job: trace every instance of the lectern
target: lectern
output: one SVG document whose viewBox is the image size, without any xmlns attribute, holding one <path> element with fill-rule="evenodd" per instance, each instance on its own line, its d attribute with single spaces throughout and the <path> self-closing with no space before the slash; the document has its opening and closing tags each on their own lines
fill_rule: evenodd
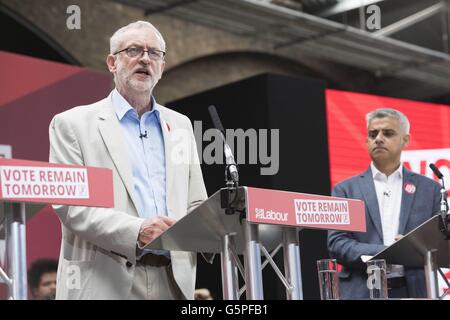
<svg viewBox="0 0 450 320">
<path fill-rule="evenodd" d="M 407 234 L 402 238 L 370 259 L 384 259 L 389 264 L 394 264 L 403 265 L 409 267 L 424 267 L 428 298 L 435 299 L 439 298 L 439 291 L 437 271 L 439 267 L 446 268 L 450 268 L 450 245 L 444 234 L 439 231 L 439 222 L 440 216 L 435 215 L 431 218 Z"/>
<path fill-rule="evenodd" d="M 225 202 L 223 198 L 228 192 L 226 188 L 218 191 L 149 244 L 146 248 L 221 254 L 222 285 L 224 300 L 239 300 L 238 276 L 237 269 L 244 275 L 247 299 L 263 299 L 263 291 L 261 261 L 261 253 L 267 258 L 286 287 L 287 299 L 302 299 L 303 295 L 302 288 L 300 256 L 300 249 L 297 231 L 302 228 L 332 229 L 365 232 L 365 215 L 364 202 L 357 200 L 248 187 L 239 187 L 231 197 L 235 198 L 234 214 L 226 214 Z M 281 243 L 283 248 L 285 274 L 283 275 L 271 258 L 269 252 Z M 239 253 L 244 256 L 244 269 L 238 257 Z"/>
<path fill-rule="evenodd" d="M 7 284 L 9 299 L 27 299 L 27 277 L 25 224 L 30 218 L 47 204 L 56 204 L 101 207 L 113 207 L 113 188 L 112 171 L 108 169 L 76 166 L 24 160 L 0 158 L 0 238 L 6 240 L 6 255 L 7 273 L 0 267 L 0 279 Z"/>
</svg>

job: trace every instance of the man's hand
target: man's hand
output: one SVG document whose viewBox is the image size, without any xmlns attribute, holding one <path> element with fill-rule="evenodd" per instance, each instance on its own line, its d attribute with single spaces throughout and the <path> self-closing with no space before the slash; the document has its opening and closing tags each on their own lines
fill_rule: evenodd
<svg viewBox="0 0 450 320">
<path fill-rule="evenodd" d="M 394 240 L 397 241 L 404 237 L 404 235 L 399 234 L 395 236 Z"/>
<path fill-rule="evenodd" d="M 201 289 L 196 289 L 194 293 L 194 299 L 197 300 L 213 300 L 212 296 L 209 290 L 205 288 L 199 288 Z"/>
<path fill-rule="evenodd" d="M 139 244 L 142 248 L 144 246 L 156 238 L 165 231 L 177 221 L 172 218 L 165 216 L 158 216 L 158 217 L 147 219 L 143 222 L 140 228 L 138 239 Z"/>
</svg>

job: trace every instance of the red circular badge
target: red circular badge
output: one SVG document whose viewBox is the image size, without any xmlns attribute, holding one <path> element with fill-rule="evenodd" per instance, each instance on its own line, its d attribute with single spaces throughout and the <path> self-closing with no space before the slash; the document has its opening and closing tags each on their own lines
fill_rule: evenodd
<svg viewBox="0 0 450 320">
<path fill-rule="evenodd" d="M 413 184 L 409 183 L 405 183 L 404 188 L 404 190 L 410 194 L 414 194 L 416 190 L 416 186 Z"/>
</svg>

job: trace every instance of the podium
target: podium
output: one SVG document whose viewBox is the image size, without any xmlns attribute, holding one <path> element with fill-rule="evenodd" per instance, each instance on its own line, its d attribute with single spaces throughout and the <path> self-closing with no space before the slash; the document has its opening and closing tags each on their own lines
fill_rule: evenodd
<svg viewBox="0 0 450 320">
<path fill-rule="evenodd" d="M 407 267 L 424 267 L 427 290 L 427 294 L 428 298 L 433 299 L 439 298 L 439 291 L 437 270 L 441 267 L 446 268 L 450 268 L 450 240 L 446 240 L 444 235 L 439 231 L 439 222 L 440 216 L 436 215 L 411 231 L 402 238 L 390 246 L 371 258 L 371 260 L 380 259 L 384 259 L 389 264 L 394 264 L 403 265 Z"/>
<path fill-rule="evenodd" d="M 162 234 L 146 246 L 146 248 L 179 251 L 186 251 L 208 253 L 221 253 L 222 284 L 223 298 L 227 300 L 239 300 L 238 269 L 244 277 L 246 288 L 246 298 L 252 300 L 260 300 L 264 298 L 263 294 L 261 253 L 266 257 L 285 286 L 287 299 L 294 300 L 303 298 L 298 230 L 305 228 L 331 229 L 362 232 L 366 231 L 364 202 L 358 200 L 348 199 L 241 186 L 231 194 L 227 188 L 219 190 Z M 273 261 L 269 251 L 278 250 L 281 244 L 283 250 L 285 275 L 281 272 Z M 227 196 L 234 199 L 234 214 L 225 214 Z M 244 267 L 238 257 L 239 253 L 244 256 Z"/>
<path fill-rule="evenodd" d="M 0 239 L 4 239 L 6 243 L 6 255 L 7 273 L 0 266 L 0 278 L 7 285 L 9 298 L 14 299 L 26 300 L 28 295 L 27 284 L 26 239 L 25 224 L 30 219 L 46 205 L 51 204 L 87 206 L 112 208 L 114 204 L 112 172 L 110 169 L 76 166 L 24 160 L 0 158 Z"/>
</svg>

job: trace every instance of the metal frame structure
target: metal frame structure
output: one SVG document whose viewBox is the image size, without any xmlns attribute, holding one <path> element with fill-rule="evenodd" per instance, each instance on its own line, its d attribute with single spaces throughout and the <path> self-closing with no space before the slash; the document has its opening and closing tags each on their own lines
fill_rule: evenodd
<svg viewBox="0 0 450 320">
<path fill-rule="evenodd" d="M 0 264 L 0 282 L 5 283 L 8 290 L 8 298 L 16 300 L 27 300 L 27 287 L 26 232 L 26 225 L 25 203 L 8 203 L 0 202 L 0 240 L 2 243 L 2 247 L 0 251 L 0 262 L 8 267 L 6 273 Z M 12 158 L 12 147 L 9 145 L 0 145 L 0 157 Z"/>
<path fill-rule="evenodd" d="M 267 44 L 270 50 L 288 58 L 296 59 L 299 53 L 304 53 L 337 63 L 355 67 L 372 72 L 378 76 L 393 76 L 399 78 L 419 81 L 425 84 L 435 86 L 441 93 L 447 93 L 450 89 L 450 54 L 429 49 L 387 37 L 389 35 L 439 12 L 448 15 L 448 0 L 410 17 L 403 19 L 394 25 L 374 33 L 369 32 L 327 19 L 288 8 L 266 1 L 254 0 L 116 0 L 119 2 L 143 8 L 147 14 L 165 14 L 230 32 L 239 35 L 258 39 Z M 372 0 L 363 2 L 369 5 L 380 1 Z M 347 5 L 346 10 L 357 9 Z M 447 31 L 445 31 L 443 37 L 448 40 Z M 340 12 L 336 7 L 333 13 Z M 449 29 L 447 22 L 445 30 Z"/>
<path fill-rule="evenodd" d="M 4 210 L 4 219 L 1 223 L 5 232 L 6 244 L 6 263 L 8 272 L 6 273 L 0 266 L 0 278 L 6 285 L 8 289 L 8 295 L 9 299 L 18 300 L 26 300 L 28 295 L 27 286 L 27 272 L 26 249 L 26 231 L 25 226 L 26 222 L 25 207 L 25 203 L 4 203 L 0 202 L 0 206 L 3 206 Z"/>
<path fill-rule="evenodd" d="M 317 13 L 317 15 L 323 17 L 327 17 L 335 15 L 349 11 L 381 2 L 386 0 L 361 0 L 357 1 L 349 0 L 342 0 L 337 3 L 332 5 L 331 5 Z"/>
<path fill-rule="evenodd" d="M 286 289 L 286 296 L 287 300 L 303 300 L 303 290 L 301 274 L 300 250 L 298 233 L 299 229 L 294 227 L 282 227 L 282 243 L 270 252 L 260 243 L 258 225 L 244 221 L 245 248 L 244 251 L 244 266 L 242 265 L 235 248 L 233 234 L 227 234 L 222 237 L 221 267 L 222 273 L 223 299 L 228 300 L 239 300 L 245 290 L 247 300 L 263 300 L 264 296 L 262 271 L 269 263 Z M 285 274 L 280 270 L 273 259 L 274 255 L 279 251 L 283 246 L 283 253 L 285 270 Z M 238 284 L 238 269 L 245 282 L 243 287 L 239 289 Z M 261 253 L 266 257 L 265 263 L 261 263 Z"/>
</svg>

